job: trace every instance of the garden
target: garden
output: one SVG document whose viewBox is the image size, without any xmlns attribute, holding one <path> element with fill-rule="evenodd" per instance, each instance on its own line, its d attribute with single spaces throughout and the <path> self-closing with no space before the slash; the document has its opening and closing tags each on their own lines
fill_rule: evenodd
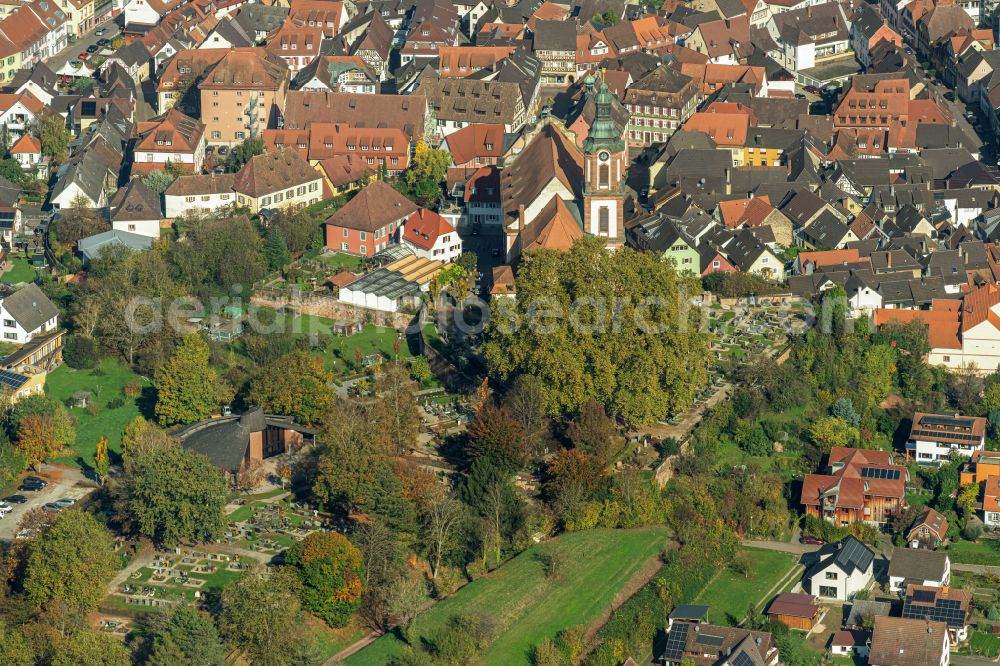
<svg viewBox="0 0 1000 666">
<path fill-rule="evenodd" d="M 15 283 L 30 282 L 34 281 L 37 275 L 36 269 L 32 267 L 27 258 L 23 256 L 17 256 L 11 261 L 12 267 L 1 275 L 0 273 L 0 281 L 10 283 Z"/>
<path fill-rule="evenodd" d="M 532 649 L 542 640 L 567 627 L 591 624 L 609 608 L 616 597 L 665 546 L 667 531 L 660 526 L 633 530 L 599 529 L 570 533 L 526 550 L 493 572 L 472 582 L 417 616 L 410 633 L 415 644 L 428 640 L 454 617 L 468 613 L 488 614 L 497 627 L 490 645 L 478 655 L 481 663 L 530 664 Z M 381 665 L 406 652 L 407 644 L 392 632 L 345 660 L 348 665 Z"/>
<path fill-rule="evenodd" d="M 179 549 L 173 554 L 156 554 L 150 566 L 140 568 L 112 594 L 106 602 L 107 610 L 120 609 L 147 611 L 165 609 L 182 601 L 191 602 L 202 598 L 205 594 L 217 592 L 243 574 L 250 566 L 248 562 L 236 555 L 183 549 Z"/>
<path fill-rule="evenodd" d="M 138 415 L 149 416 L 153 405 L 152 385 L 149 380 L 134 373 L 120 359 L 108 357 L 102 360 L 93 369 L 74 369 L 64 364 L 47 375 L 46 392 L 56 400 L 68 404 L 70 413 L 76 418 L 76 439 L 71 452 L 55 461 L 77 466 L 93 466 L 96 443 L 102 435 L 107 437 L 110 451 L 120 452 L 122 434 L 126 425 Z M 84 397 L 87 406 L 80 406 Z"/>
<path fill-rule="evenodd" d="M 734 626 L 742 623 L 751 607 L 759 609 L 777 593 L 791 589 L 798 580 L 802 567 L 797 564 L 795 557 L 785 552 L 745 548 L 739 553 L 729 567 L 720 570 L 695 599 L 694 603 L 709 605 L 708 622 L 725 626 Z"/>
</svg>

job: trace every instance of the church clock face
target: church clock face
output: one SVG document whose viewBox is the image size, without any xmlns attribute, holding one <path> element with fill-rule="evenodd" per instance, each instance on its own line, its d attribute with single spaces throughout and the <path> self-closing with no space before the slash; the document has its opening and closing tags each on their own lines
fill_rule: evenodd
<svg viewBox="0 0 1000 666">
<path fill-rule="evenodd" d="M 602 161 L 607 161 L 609 158 L 609 153 L 606 151 L 601 151 L 599 154 L 599 159 Z"/>
</svg>

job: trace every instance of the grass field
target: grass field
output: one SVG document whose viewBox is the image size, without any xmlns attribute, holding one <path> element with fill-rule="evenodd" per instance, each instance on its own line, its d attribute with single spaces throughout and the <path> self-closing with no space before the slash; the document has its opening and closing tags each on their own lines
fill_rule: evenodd
<svg viewBox="0 0 1000 666">
<path fill-rule="evenodd" d="M 948 548 L 949 557 L 953 563 L 976 564 L 994 566 L 1000 566 L 1000 540 L 994 539 L 984 539 L 980 542 L 960 541 L 952 543 Z"/>
<path fill-rule="evenodd" d="M 666 529 L 655 527 L 629 531 L 601 529 L 569 533 L 525 551 L 492 573 L 470 584 L 417 617 L 413 629 L 420 638 L 429 638 L 453 616 L 469 612 L 488 613 L 497 624 L 498 634 L 493 644 L 479 655 L 479 662 L 486 664 L 530 664 L 532 647 L 566 627 L 592 623 L 611 604 L 615 597 L 642 566 L 662 549 L 666 541 Z M 345 661 L 350 666 L 381 665 L 406 651 L 406 644 L 390 633 Z M 554 578 L 547 578 L 538 557 L 540 553 L 557 555 L 563 570 Z"/>
<path fill-rule="evenodd" d="M 745 616 L 751 604 L 760 604 L 772 589 L 795 565 L 794 556 L 783 552 L 747 548 L 743 550 L 749 554 L 752 567 L 748 577 L 727 568 L 720 571 L 716 576 L 702 591 L 693 603 L 699 603 L 711 606 L 708 617 L 709 622 L 725 626 L 739 623 Z"/>
<path fill-rule="evenodd" d="M 17 257 L 12 262 L 12 268 L 8 271 L 0 275 L 0 281 L 14 283 L 34 281 L 37 275 L 36 271 L 24 257 Z"/>
<path fill-rule="evenodd" d="M 356 272 L 360 271 L 363 259 L 362 257 L 343 253 L 339 253 L 331 256 L 325 256 L 320 258 L 321 261 L 335 271 L 346 270 L 352 272 Z"/>
<path fill-rule="evenodd" d="M 121 436 L 126 424 L 140 414 L 140 406 L 144 400 L 152 401 L 152 388 L 150 382 L 139 377 L 117 358 L 106 358 L 93 370 L 79 370 L 63 365 L 48 375 L 46 383 L 46 392 L 58 401 L 64 401 L 78 391 L 90 391 L 99 410 L 96 416 L 91 416 L 84 408 L 73 407 L 69 410 L 77 419 L 76 431 L 77 435 L 72 454 L 60 458 L 56 461 L 72 465 L 80 465 L 80 460 L 86 465 L 92 465 L 96 443 L 102 434 L 108 437 L 110 451 L 120 452 Z M 140 381 L 143 387 L 143 395 L 136 399 L 125 398 L 121 389 L 132 380 Z M 108 408 L 108 402 L 121 397 L 126 403 L 118 408 Z"/>
<path fill-rule="evenodd" d="M 364 627 L 360 626 L 356 616 L 348 626 L 341 628 L 332 628 L 313 616 L 309 616 L 307 623 L 309 634 L 316 640 L 319 657 L 324 661 L 328 660 L 339 652 L 366 635 L 367 631 Z"/>
</svg>

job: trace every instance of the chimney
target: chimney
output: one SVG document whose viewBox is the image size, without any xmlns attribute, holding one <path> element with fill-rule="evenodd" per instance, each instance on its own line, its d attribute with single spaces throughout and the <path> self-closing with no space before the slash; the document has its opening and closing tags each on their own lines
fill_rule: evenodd
<svg viewBox="0 0 1000 666">
<path fill-rule="evenodd" d="M 525 224 L 524 206 L 523 204 L 519 206 L 518 213 L 518 230 L 523 231 Z"/>
<path fill-rule="evenodd" d="M 731 194 L 731 172 L 729 168 L 725 168 L 725 191 L 727 195 Z"/>
</svg>

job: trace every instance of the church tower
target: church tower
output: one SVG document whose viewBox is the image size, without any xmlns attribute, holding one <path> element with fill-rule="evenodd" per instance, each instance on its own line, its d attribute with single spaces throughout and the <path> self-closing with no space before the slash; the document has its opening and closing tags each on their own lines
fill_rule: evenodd
<svg viewBox="0 0 1000 666">
<path fill-rule="evenodd" d="M 592 96 L 595 107 L 594 119 L 588 134 L 583 143 L 584 160 L 583 213 L 585 233 L 605 239 L 609 248 L 619 248 L 624 243 L 624 209 L 627 172 L 629 164 L 628 149 L 624 137 L 625 128 L 616 122 L 614 111 L 620 105 L 603 80 L 595 95 L 595 79 L 591 76 L 585 80 L 588 95 Z"/>
</svg>

